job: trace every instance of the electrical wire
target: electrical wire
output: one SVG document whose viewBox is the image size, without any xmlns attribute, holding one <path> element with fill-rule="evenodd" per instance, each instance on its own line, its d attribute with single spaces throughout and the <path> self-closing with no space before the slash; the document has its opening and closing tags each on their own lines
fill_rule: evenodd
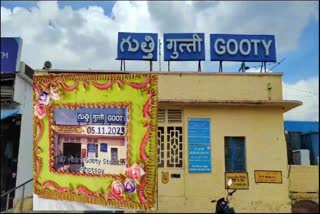
<svg viewBox="0 0 320 214">
<path fill-rule="evenodd" d="M 271 70 L 281 64 L 286 58 L 287 57 L 284 58 L 279 62 L 271 68 L 268 70 Z"/>
</svg>

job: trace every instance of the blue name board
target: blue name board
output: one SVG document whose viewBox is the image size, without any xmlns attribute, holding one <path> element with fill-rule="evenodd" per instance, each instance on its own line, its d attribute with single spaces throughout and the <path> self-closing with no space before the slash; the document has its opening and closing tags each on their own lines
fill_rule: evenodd
<svg viewBox="0 0 320 214">
<path fill-rule="evenodd" d="M 1 37 L 1 72 L 4 73 L 10 73 L 15 72 L 19 70 L 20 56 L 21 55 L 22 39 L 20 38 L 13 38 Z"/>
<path fill-rule="evenodd" d="M 100 146 L 100 152 L 108 152 L 108 144 L 104 143 L 101 143 Z"/>
<path fill-rule="evenodd" d="M 118 35 L 117 60 L 142 60 L 157 61 L 158 47 L 158 35 L 154 33 L 133 33 L 119 32 Z"/>
<path fill-rule="evenodd" d="M 205 60 L 205 42 L 204 33 L 166 33 L 168 34 L 164 34 L 164 61 L 198 61 Z"/>
<path fill-rule="evenodd" d="M 106 116 L 106 119 L 107 123 L 125 124 L 126 122 L 126 116 L 121 114 L 110 114 Z"/>
<path fill-rule="evenodd" d="M 211 173 L 211 151 L 210 128 L 210 118 L 191 118 L 188 122 L 188 141 L 189 149 L 188 153 L 189 159 L 189 173 Z"/>
<path fill-rule="evenodd" d="M 88 113 L 78 113 L 77 116 L 77 122 L 82 122 L 89 123 L 90 121 L 90 114 Z"/>
<path fill-rule="evenodd" d="M 105 114 L 101 113 L 97 114 L 93 114 L 91 115 L 92 119 L 92 123 L 105 123 Z"/>
<path fill-rule="evenodd" d="M 246 35 L 224 34 L 210 34 L 210 47 L 211 61 L 231 61 L 264 62 L 276 62 L 276 56 L 275 39 L 274 35 Z"/>
</svg>

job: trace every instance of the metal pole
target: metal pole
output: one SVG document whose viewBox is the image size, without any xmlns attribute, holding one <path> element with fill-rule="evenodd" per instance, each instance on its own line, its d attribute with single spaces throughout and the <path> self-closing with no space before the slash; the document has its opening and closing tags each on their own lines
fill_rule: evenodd
<svg viewBox="0 0 320 214">
<path fill-rule="evenodd" d="M 23 185 L 22 188 L 22 195 L 21 199 L 22 201 L 21 202 L 20 211 L 23 211 L 24 199 L 25 185 Z"/>
<path fill-rule="evenodd" d="M 125 65 L 125 59 L 123 62 L 124 68 L 124 72 L 126 70 Z"/>
<path fill-rule="evenodd" d="M 152 72 L 152 60 L 150 60 L 150 72 Z"/>
<path fill-rule="evenodd" d="M 161 41 L 159 38 L 159 72 L 161 72 Z"/>
<path fill-rule="evenodd" d="M 168 61 L 168 72 L 170 72 L 170 61 Z"/>
<path fill-rule="evenodd" d="M 6 213 L 9 209 L 9 201 L 11 192 L 7 194 L 6 207 Z"/>
<path fill-rule="evenodd" d="M 219 72 L 222 72 L 222 61 L 220 61 L 219 64 Z"/>
<path fill-rule="evenodd" d="M 263 65 L 264 63 L 262 62 L 260 71 L 262 74 Z"/>
<path fill-rule="evenodd" d="M 201 72 L 201 61 L 199 59 L 198 64 L 198 72 Z"/>
<path fill-rule="evenodd" d="M 245 64 L 246 63 L 242 62 L 241 67 L 242 72 L 245 72 Z"/>
<path fill-rule="evenodd" d="M 123 63 L 121 59 L 120 61 L 120 69 L 122 72 L 122 63 Z"/>
<path fill-rule="evenodd" d="M 264 62 L 264 69 L 266 73 L 266 62 Z"/>
</svg>

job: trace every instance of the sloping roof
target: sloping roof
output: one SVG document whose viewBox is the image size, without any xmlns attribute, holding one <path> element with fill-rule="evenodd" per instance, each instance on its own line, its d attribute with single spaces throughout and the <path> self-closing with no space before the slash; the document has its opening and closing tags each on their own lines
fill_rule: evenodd
<svg viewBox="0 0 320 214">
<path fill-rule="evenodd" d="M 284 121 L 284 128 L 286 131 L 297 132 L 319 132 L 319 122 L 313 121 Z"/>
<path fill-rule="evenodd" d="M 18 110 L 16 109 L 1 109 L 1 120 L 2 120 L 6 118 L 16 114 L 17 112 L 18 114 Z"/>
</svg>

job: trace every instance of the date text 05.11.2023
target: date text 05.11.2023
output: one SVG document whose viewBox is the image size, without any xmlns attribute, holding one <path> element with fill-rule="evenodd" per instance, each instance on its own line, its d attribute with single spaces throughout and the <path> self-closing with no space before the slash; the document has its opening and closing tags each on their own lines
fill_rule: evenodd
<svg viewBox="0 0 320 214">
<path fill-rule="evenodd" d="M 88 126 L 86 129 L 87 134 L 107 135 L 124 135 L 125 133 L 125 127 L 121 126 Z"/>
</svg>

